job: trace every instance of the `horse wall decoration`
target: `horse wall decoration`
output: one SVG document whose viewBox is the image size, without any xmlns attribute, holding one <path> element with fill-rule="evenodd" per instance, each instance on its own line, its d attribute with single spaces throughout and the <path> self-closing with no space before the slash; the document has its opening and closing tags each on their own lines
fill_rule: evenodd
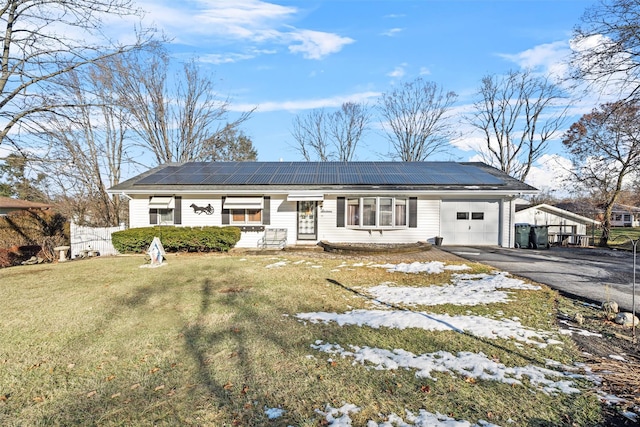
<svg viewBox="0 0 640 427">
<path fill-rule="evenodd" d="M 191 204 L 190 207 L 193 208 L 194 212 L 195 213 L 199 215 L 203 213 L 210 215 L 214 213 L 214 208 L 209 204 L 206 206 L 202 207 L 198 206 L 195 204 Z"/>
</svg>

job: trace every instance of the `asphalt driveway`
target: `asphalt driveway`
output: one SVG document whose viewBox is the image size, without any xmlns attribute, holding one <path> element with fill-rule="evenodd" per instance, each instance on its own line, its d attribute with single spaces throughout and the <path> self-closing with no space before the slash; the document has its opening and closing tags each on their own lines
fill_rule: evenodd
<svg viewBox="0 0 640 427">
<path fill-rule="evenodd" d="M 598 304 L 608 300 L 616 301 L 622 311 L 632 311 L 633 279 L 633 253 L 596 248 L 573 248 L 553 247 L 547 250 L 538 250 L 486 247 L 442 246 L 441 249 L 466 259 L 486 264 L 518 276 L 524 277 L 549 286 L 570 297 L 583 299 Z M 637 256 L 635 296 L 636 313 L 640 313 L 640 256 Z"/>
</svg>

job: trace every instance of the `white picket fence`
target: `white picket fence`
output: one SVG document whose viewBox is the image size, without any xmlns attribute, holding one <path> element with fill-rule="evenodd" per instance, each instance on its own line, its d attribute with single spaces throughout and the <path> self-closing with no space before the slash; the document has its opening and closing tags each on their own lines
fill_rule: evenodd
<svg viewBox="0 0 640 427">
<path fill-rule="evenodd" d="M 71 257 L 75 258 L 88 251 L 92 253 L 97 253 L 102 256 L 109 255 L 118 255 L 117 250 L 112 246 L 111 234 L 116 231 L 124 230 L 126 228 L 124 224 L 113 227 L 92 227 L 80 226 L 72 222 L 70 225 Z"/>
</svg>

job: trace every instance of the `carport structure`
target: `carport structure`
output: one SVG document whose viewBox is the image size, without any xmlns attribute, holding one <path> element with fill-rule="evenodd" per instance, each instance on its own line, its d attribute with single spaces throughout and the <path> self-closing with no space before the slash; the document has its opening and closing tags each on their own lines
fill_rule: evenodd
<svg viewBox="0 0 640 427">
<path fill-rule="evenodd" d="M 548 227 L 548 231 L 549 239 L 551 244 L 574 245 L 588 246 L 588 242 L 587 225 L 594 227 L 600 226 L 601 222 L 548 204 L 539 204 L 532 206 L 517 206 L 515 216 L 516 223 L 524 223 L 539 226 L 543 225 Z"/>
</svg>

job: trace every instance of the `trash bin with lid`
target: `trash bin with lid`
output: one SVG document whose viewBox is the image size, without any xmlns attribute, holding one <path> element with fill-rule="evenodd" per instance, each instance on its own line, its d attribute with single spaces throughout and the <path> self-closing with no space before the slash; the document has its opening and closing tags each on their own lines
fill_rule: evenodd
<svg viewBox="0 0 640 427">
<path fill-rule="evenodd" d="M 549 249 L 550 247 L 548 233 L 548 225 L 531 225 L 529 237 L 530 237 L 529 247 L 535 249 Z"/>
<path fill-rule="evenodd" d="M 526 223 L 516 223 L 515 226 L 515 242 L 514 244 L 515 248 L 528 248 L 530 240 L 530 233 L 531 225 Z"/>
</svg>

